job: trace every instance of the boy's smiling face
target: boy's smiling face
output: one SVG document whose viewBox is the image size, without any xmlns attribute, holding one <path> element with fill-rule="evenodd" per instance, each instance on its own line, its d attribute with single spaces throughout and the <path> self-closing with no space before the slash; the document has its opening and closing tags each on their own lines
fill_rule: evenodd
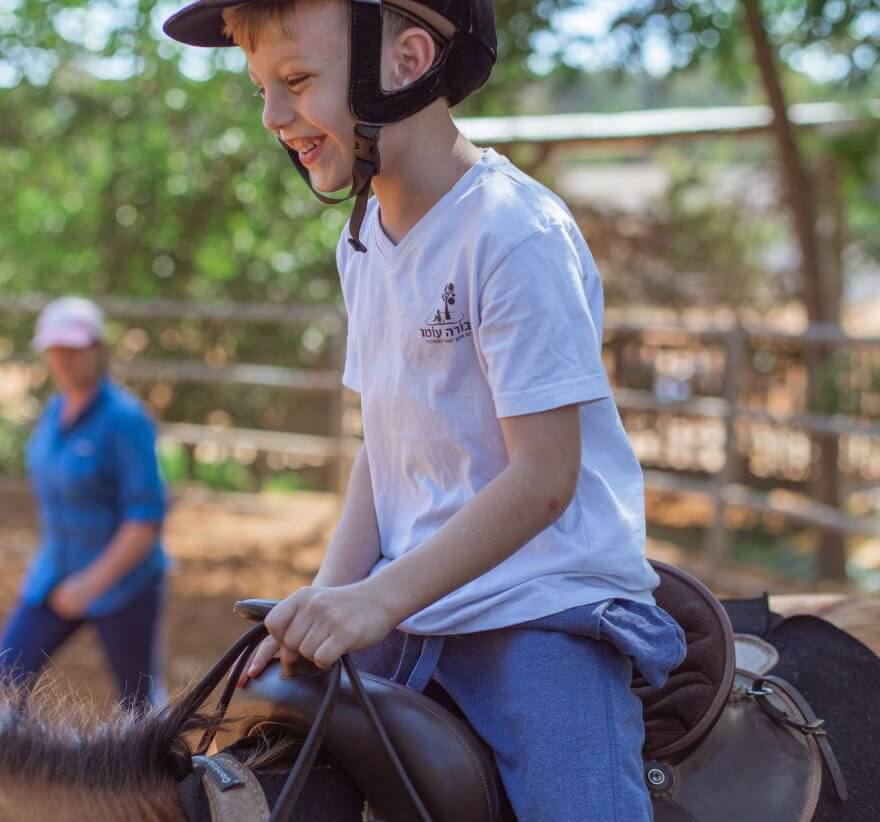
<svg viewBox="0 0 880 822">
<path fill-rule="evenodd" d="M 250 76 L 264 100 L 262 123 L 295 151 L 310 173 L 313 187 L 327 193 L 347 187 L 351 182 L 355 122 L 348 107 L 349 64 L 348 41 L 349 22 L 346 5 L 334 0 L 299 0 L 289 11 L 289 20 L 263 26 L 255 43 L 241 43 L 247 57 Z"/>
</svg>

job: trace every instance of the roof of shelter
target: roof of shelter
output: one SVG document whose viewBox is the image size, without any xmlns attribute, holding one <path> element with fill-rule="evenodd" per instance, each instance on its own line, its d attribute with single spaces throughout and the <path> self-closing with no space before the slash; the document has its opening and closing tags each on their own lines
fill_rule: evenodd
<svg viewBox="0 0 880 822">
<path fill-rule="evenodd" d="M 498 117 L 460 118 L 457 122 L 465 136 L 476 143 L 497 145 L 521 143 L 563 143 L 570 144 L 633 141 L 655 142 L 670 138 L 752 133 L 766 130 L 771 126 L 773 115 L 768 105 L 698 108 L 671 108 L 609 113 L 588 113 Z M 858 107 L 833 102 L 793 104 L 789 109 L 790 118 L 796 125 L 814 127 L 845 127 L 880 116 L 880 101 L 871 100 Z"/>
</svg>

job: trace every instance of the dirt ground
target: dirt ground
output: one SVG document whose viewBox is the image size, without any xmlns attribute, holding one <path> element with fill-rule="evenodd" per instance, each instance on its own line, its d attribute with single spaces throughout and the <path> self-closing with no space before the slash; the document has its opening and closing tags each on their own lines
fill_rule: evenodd
<svg viewBox="0 0 880 822">
<path fill-rule="evenodd" d="M 171 689 L 181 688 L 205 671 L 247 626 L 231 612 L 234 601 L 246 597 L 279 598 L 308 581 L 316 570 L 338 514 L 338 499 L 332 494 L 304 492 L 291 495 L 231 495 L 188 489 L 177 498 L 166 527 L 166 545 L 174 561 L 163 628 L 165 669 Z M 880 599 L 846 591 L 813 595 L 785 581 L 750 571 L 727 568 L 718 575 L 715 589 L 727 595 L 751 596 L 767 590 L 785 595 L 772 599 L 776 609 L 786 613 L 814 612 L 849 630 L 880 653 Z M 0 577 L 0 620 L 12 607 L 21 578 L 37 539 L 32 507 L 26 494 L 0 489 L 0 555 L 4 562 L 4 573 Z M 113 696 L 112 683 L 94 636 L 86 628 L 58 653 L 52 665 L 78 690 L 103 705 Z M 706 575 L 706 567 L 672 543 L 653 541 L 648 548 L 652 556 L 686 568 L 700 577 Z"/>
<path fill-rule="evenodd" d="M 315 493 L 258 497 L 204 493 L 196 489 L 185 492 L 175 504 L 167 521 L 165 542 L 173 561 L 163 629 L 165 669 L 171 689 L 182 687 L 204 672 L 248 626 L 231 612 L 234 601 L 249 597 L 280 598 L 308 581 L 316 570 L 339 510 L 335 495 Z M 0 553 L 5 571 L 0 577 L 0 618 L 5 618 L 14 603 L 18 587 L 37 538 L 30 502 L 24 494 L 0 494 Z M 64 646 L 53 662 L 59 673 L 70 679 L 72 685 L 102 703 L 112 695 L 112 683 L 95 636 L 86 627 Z"/>
</svg>

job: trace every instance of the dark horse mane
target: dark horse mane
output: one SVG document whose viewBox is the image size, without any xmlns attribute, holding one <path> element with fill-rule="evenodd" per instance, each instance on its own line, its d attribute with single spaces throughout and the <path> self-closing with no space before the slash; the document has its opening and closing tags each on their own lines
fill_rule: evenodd
<svg viewBox="0 0 880 822">
<path fill-rule="evenodd" d="M 192 772 L 191 758 L 201 732 L 216 730 L 234 719 L 220 720 L 214 715 L 194 712 L 200 688 L 188 688 L 163 706 L 139 712 L 118 705 L 112 709 L 108 717 L 96 718 L 94 705 L 63 685 L 43 677 L 33 688 L 0 680 L 0 822 L 19 822 L 24 818 L 45 818 L 32 813 L 35 802 L 51 822 L 84 818 L 81 809 L 86 803 L 90 811 L 88 818 L 99 820 L 139 819 L 175 822 L 186 819 L 176 793 L 179 782 Z M 275 759 L 286 746 L 266 742 L 249 757 L 248 764 L 257 768 Z"/>
<path fill-rule="evenodd" d="M 95 720 L 93 706 L 65 687 L 44 679 L 32 689 L 7 682 L 0 684 L 0 774 L 66 784 L 86 789 L 95 788 L 125 789 L 150 787 L 159 779 L 182 779 L 191 769 L 191 749 L 185 738 L 186 733 L 210 726 L 208 716 L 184 717 L 179 708 L 184 699 L 178 698 L 165 706 L 141 713 L 118 706 L 105 719 Z"/>
</svg>

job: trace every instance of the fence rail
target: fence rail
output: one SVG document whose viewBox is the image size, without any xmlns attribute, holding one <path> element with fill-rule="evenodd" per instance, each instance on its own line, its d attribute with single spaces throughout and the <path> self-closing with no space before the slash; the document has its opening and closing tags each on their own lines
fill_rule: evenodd
<svg viewBox="0 0 880 822">
<path fill-rule="evenodd" d="M 162 361 L 137 359 L 127 363 L 118 363 L 113 366 L 113 371 L 124 379 L 139 382 L 149 382 L 164 381 L 224 385 L 235 385 L 279 388 L 302 392 L 327 394 L 340 391 L 340 372 L 336 370 L 300 369 L 265 365 L 237 363 L 214 367 L 199 361 Z"/>
<path fill-rule="evenodd" d="M 689 340 L 724 348 L 725 365 L 720 396 L 697 396 L 675 401 L 663 400 L 650 391 L 618 386 L 613 392 L 620 411 L 720 419 L 724 427 L 724 460 L 721 469 L 704 481 L 670 471 L 645 470 L 646 488 L 659 492 L 701 495 L 713 502 L 713 520 L 705 535 L 713 567 L 718 570 L 727 552 L 726 509 L 737 508 L 783 517 L 789 521 L 846 535 L 880 537 L 880 517 L 860 517 L 801 495 L 779 489 L 765 493 L 736 482 L 736 424 L 742 421 L 761 423 L 814 435 L 851 436 L 880 439 L 880 422 L 849 415 L 808 412 L 781 414 L 741 404 L 738 384 L 746 349 L 753 341 L 853 349 L 880 349 L 880 336 L 848 336 L 839 326 L 815 325 L 796 332 L 750 324 L 706 325 L 635 322 L 610 317 L 606 323 L 606 338 L 613 341 L 632 336 L 656 345 L 685 346 Z M 341 386 L 344 318 L 336 306 L 253 304 L 213 304 L 161 300 L 143 301 L 108 298 L 98 300 L 115 319 L 187 319 L 244 323 L 323 324 L 333 340 L 334 368 L 321 370 L 238 363 L 215 367 L 199 361 L 159 361 L 139 358 L 113 366 L 122 379 L 140 382 L 189 382 L 227 386 L 265 386 L 301 393 L 325 394 L 330 402 L 331 436 L 169 422 L 162 425 L 161 437 L 193 447 L 209 444 L 232 453 L 241 448 L 288 455 L 312 464 L 335 466 L 335 489 L 343 491 L 348 468 L 360 445 L 348 413 L 354 400 Z M 39 295 L 0 298 L 0 314 L 36 313 L 48 300 Z M 12 356 L 0 362 L 28 362 L 28 357 Z"/>
<path fill-rule="evenodd" d="M 94 297 L 95 301 L 113 318 L 124 319 L 185 319 L 230 322 L 235 324 L 260 323 L 287 325 L 297 325 L 315 322 L 331 322 L 341 328 L 345 320 L 343 312 L 338 306 L 322 304 L 294 303 L 253 303 L 209 302 L 189 300 L 141 299 L 113 297 Z M 5 295 L 0 300 L 0 312 L 7 314 L 23 314 L 32 315 L 38 313 L 53 298 L 42 294 Z"/>
<path fill-rule="evenodd" d="M 765 423 L 812 433 L 821 433 L 841 435 L 856 435 L 880 439 L 880 423 L 844 415 L 822 415 L 813 413 L 777 414 L 762 409 L 744 408 L 737 405 L 733 409 L 734 419 Z M 699 397 L 678 401 L 657 399 L 653 392 L 626 388 L 616 388 L 613 395 L 620 410 L 644 411 L 710 418 L 726 418 L 731 412 L 730 403 L 723 398 L 709 397 Z"/>
</svg>

